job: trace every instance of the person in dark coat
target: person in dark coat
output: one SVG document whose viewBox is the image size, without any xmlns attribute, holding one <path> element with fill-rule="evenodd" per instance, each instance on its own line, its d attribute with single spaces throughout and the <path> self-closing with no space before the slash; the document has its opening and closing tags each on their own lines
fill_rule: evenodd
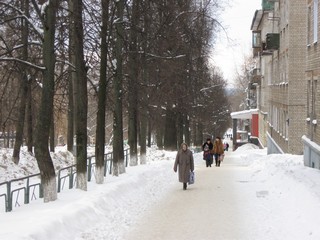
<svg viewBox="0 0 320 240">
<path fill-rule="evenodd" d="M 194 171 L 194 164 L 193 153 L 189 150 L 187 145 L 186 143 L 182 143 L 181 145 L 181 149 L 177 153 L 173 169 L 176 173 L 178 169 L 178 173 L 179 181 L 183 183 L 183 190 L 186 190 L 187 188 L 187 183 L 189 180 L 189 175 L 191 174 L 189 173 Z"/>
<path fill-rule="evenodd" d="M 202 145 L 203 155 L 203 160 L 207 161 L 206 162 L 206 167 L 211 167 L 211 165 L 213 162 L 213 156 L 212 152 L 213 148 L 213 143 L 212 143 L 210 138 L 207 138 L 206 142 Z"/>
<path fill-rule="evenodd" d="M 226 143 L 226 151 L 228 151 L 229 145 L 230 144 Z"/>
</svg>

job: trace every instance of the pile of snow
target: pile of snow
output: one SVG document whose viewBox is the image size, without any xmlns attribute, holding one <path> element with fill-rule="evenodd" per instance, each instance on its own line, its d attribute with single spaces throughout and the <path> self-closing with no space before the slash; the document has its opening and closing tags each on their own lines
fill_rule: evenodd
<svg viewBox="0 0 320 240">
<path fill-rule="evenodd" d="M 243 152 L 254 149 L 259 149 L 259 147 L 254 144 L 250 143 L 247 143 L 243 145 L 238 147 L 236 151 L 239 152 Z"/>
<path fill-rule="evenodd" d="M 32 153 L 28 152 L 26 148 L 22 148 L 20 154 L 20 160 L 18 164 L 13 163 L 12 158 L 13 153 L 13 149 L 0 148 L 0 182 L 11 181 L 9 180 L 25 177 L 29 175 L 36 174 L 40 173 L 36 159 Z M 64 148 L 57 148 L 55 152 L 51 152 L 50 154 L 56 171 L 64 167 L 69 166 L 75 163 L 73 155 Z"/>
<path fill-rule="evenodd" d="M 254 173 L 256 180 L 265 181 L 267 180 L 273 182 L 275 186 L 280 186 L 282 183 L 286 189 L 290 188 L 294 193 L 297 193 L 299 188 L 307 189 L 309 193 L 316 196 L 320 202 L 320 170 L 304 166 L 303 155 L 281 154 L 274 154 L 266 155 L 266 150 L 252 150 L 245 155 L 241 153 L 242 163 L 248 164 L 251 169 L 254 170 Z M 290 186 L 286 181 L 290 181 Z M 303 198 L 303 195 L 299 196 Z M 304 201 L 301 199 L 302 203 Z"/>
<path fill-rule="evenodd" d="M 239 163 L 243 164 L 244 165 L 249 165 L 253 163 L 256 160 L 263 156 L 267 155 L 267 149 L 259 149 L 259 147 L 253 144 L 249 143 L 247 143 L 237 148 L 235 152 L 236 152 L 239 158 Z"/>
</svg>

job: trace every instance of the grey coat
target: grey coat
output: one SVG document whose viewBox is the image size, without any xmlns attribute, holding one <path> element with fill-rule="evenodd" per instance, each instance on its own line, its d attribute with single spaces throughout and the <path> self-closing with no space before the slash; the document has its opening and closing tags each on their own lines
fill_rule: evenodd
<svg viewBox="0 0 320 240">
<path fill-rule="evenodd" d="M 194 164 L 193 153 L 188 149 L 185 151 L 184 152 L 181 148 L 177 153 L 174 165 L 174 171 L 176 172 L 178 167 L 179 182 L 187 183 L 189 180 L 189 175 L 190 171 L 194 171 Z"/>
</svg>

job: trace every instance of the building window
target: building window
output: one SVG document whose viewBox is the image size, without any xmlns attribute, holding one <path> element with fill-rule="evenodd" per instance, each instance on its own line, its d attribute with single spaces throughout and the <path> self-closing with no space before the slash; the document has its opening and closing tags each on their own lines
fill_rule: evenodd
<svg viewBox="0 0 320 240">
<path fill-rule="evenodd" d="M 277 121 L 276 119 L 277 123 L 277 132 L 280 133 L 281 122 L 279 121 L 281 121 L 280 114 L 280 109 L 278 108 L 276 108 L 277 114 Z"/>
<path fill-rule="evenodd" d="M 308 80 L 307 91 L 307 117 L 310 118 L 311 114 L 311 88 L 312 90 L 311 85 L 311 80 Z"/>
<path fill-rule="evenodd" d="M 285 136 L 285 114 L 283 109 L 281 109 L 281 115 L 280 119 L 281 123 L 281 128 L 280 130 L 281 136 Z"/>
<path fill-rule="evenodd" d="M 317 80 L 314 80 L 313 84 L 314 84 L 313 88 L 312 105 L 312 115 L 313 119 L 312 117 L 313 121 L 315 119 L 317 119 L 316 105 L 317 99 L 316 97 L 317 93 Z"/>
<path fill-rule="evenodd" d="M 308 8 L 308 14 L 307 19 L 308 17 L 307 28 L 307 46 L 310 46 L 311 44 L 311 31 L 312 15 L 312 9 L 310 5 Z"/>
<path fill-rule="evenodd" d="M 285 117 L 286 121 L 285 128 L 285 138 L 288 139 L 288 132 L 289 122 L 290 120 L 288 116 L 288 111 L 285 111 Z"/>
<path fill-rule="evenodd" d="M 318 0 L 314 0 L 313 11 L 313 33 L 314 33 L 313 37 L 314 43 L 316 43 L 318 39 Z"/>
<path fill-rule="evenodd" d="M 259 31 L 253 31 L 252 34 L 252 48 L 260 48 L 262 47 L 261 42 L 261 32 Z"/>
<path fill-rule="evenodd" d="M 271 73 L 272 75 L 272 69 L 270 65 L 271 65 L 271 64 L 267 66 L 267 75 L 268 73 L 267 78 L 268 85 L 271 85 L 272 83 L 272 78 Z"/>
<path fill-rule="evenodd" d="M 278 110 L 276 106 L 271 107 L 273 108 L 273 112 L 272 121 L 273 128 L 275 131 L 279 131 L 278 122 L 279 122 L 278 115 Z"/>
</svg>

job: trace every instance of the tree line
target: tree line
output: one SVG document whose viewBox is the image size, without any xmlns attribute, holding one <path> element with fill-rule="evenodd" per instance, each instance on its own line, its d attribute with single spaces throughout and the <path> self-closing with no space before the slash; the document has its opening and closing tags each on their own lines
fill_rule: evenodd
<svg viewBox="0 0 320 240">
<path fill-rule="evenodd" d="M 146 164 L 146 149 L 154 142 L 161 148 L 174 151 L 184 142 L 198 146 L 202 144 L 204 136 L 222 135 L 229 125 L 228 110 L 230 105 L 225 90 L 226 82 L 217 67 L 212 66 L 209 61 L 215 37 L 220 27 L 215 15 L 221 8 L 221 2 L 216 0 L 199 1 L 195 0 L 172 1 L 164 0 L 24 0 L 0 0 L 0 124 L 2 137 L 14 135 L 13 161 L 18 164 L 21 145 L 26 144 L 29 152 L 34 152 L 38 163 L 44 188 L 44 201 L 51 201 L 57 199 L 55 173 L 50 153 L 56 146 L 59 131 L 66 135 L 66 143 L 69 151 L 74 151 L 77 164 L 77 188 L 87 190 L 86 172 L 88 136 L 94 137 L 96 164 L 96 183 L 103 183 L 103 175 L 105 146 L 110 143 L 113 148 L 113 174 L 117 176 L 125 172 L 124 157 L 124 141 L 128 141 L 130 148 L 130 165 Z M 138 149 L 141 154 L 138 162 Z"/>
</svg>

